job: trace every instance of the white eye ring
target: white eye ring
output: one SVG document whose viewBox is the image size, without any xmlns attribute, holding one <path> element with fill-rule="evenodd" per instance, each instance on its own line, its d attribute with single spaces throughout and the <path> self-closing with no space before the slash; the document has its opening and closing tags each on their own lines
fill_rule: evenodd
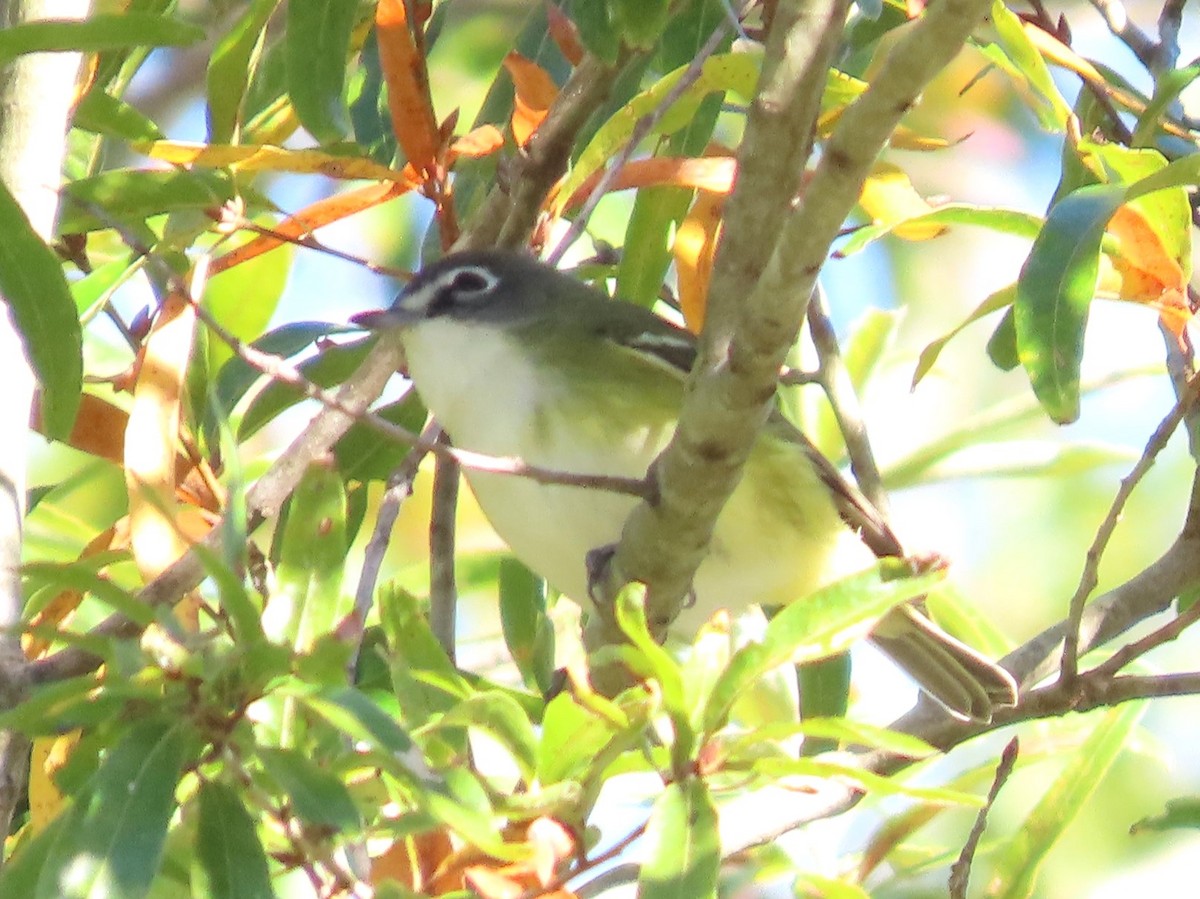
<svg viewBox="0 0 1200 899">
<path fill-rule="evenodd" d="M 442 280 L 443 290 L 454 295 L 456 299 L 470 301 L 480 299 L 491 293 L 498 283 L 499 279 L 486 268 L 471 265 L 461 267 L 448 272 Z"/>
</svg>

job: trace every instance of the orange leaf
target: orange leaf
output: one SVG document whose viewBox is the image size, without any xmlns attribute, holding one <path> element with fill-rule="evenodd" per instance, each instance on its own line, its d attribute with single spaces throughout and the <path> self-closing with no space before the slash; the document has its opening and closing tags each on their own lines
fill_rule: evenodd
<svg viewBox="0 0 1200 899">
<path fill-rule="evenodd" d="M 446 859 L 452 854 L 453 848 L 448 835 L 443 831 L 429 831 L 404 839 L 397 840 L 380 855 L 372 859 L 368 881 L 373 886 L 378 886 L 386 880 L 393 880 L 414 891 L 427 892 L 436 873 Z M 462 888 L 460 883 L 450 888 Z"/>
<path fill-rule="evenodd" d="M 409 162 L 425 181 L 434 180 L 441 143 L 436 118 L 429 99 L 428 78 L 424 59 L 418 51 L 408 24 L 404 0 L 379 0 L 375 18 L 381 65 L 388 88 L 388 99 L 394 132 Z"/>
<path fill-rule="evenodd" d="M 489 155 L 502 147 L 504 142 L 503 135 L 495 125 L 485 124 L 454 140 L 450 145 L 448 164 L 458 157 L 479 158 Z"/>
<path fill-rule="evenodd" d="M 688 329 L 698 334 L 704 325 L 707 294 L 720 232 L 725 195 L 703 192 L 699 194 L 677 231 L 673 247 L 681 306 Z"/>
<path fill-rule="evenodd" d="M 564 56 L 572 66 L 578 66 L 584 55 L 584 50 L 576 25 L 555 3 L 546 2 L 546 6 L 549 34 Z"/>
<path fill-rule="evenodd" d="M 559 89 L 550 76 L 543 68 L 515 51 L 510 51 L 502 61 L 513 81 L 515 93 L 511 125 L 514 138 L 518 146 L 524 146 L 546 116 L 550 107 L 557 96 Z"/>
<path fill-rule="evenodd" d="M 725 195 L 731 190 L 736 170 L 736 160 L 725 155 L 700 158 L 656 157 L 629 162 L 620 169 L 610 185 L 609 191 L 664 185 L 695 189 Z M 603 175 L 602 171 L 592 175 L 565 201 L 553 196 L 550 205 L 551 213 L 557 216 L 578 206 L 594 191 Z"/>
<path fill-rule="evenodd" d="M 265 235 L 259 236 L 215 259 L 209 267 L 210 277 L 256 257 L 283 244 L 286 238 L 297 238 L 310 233 L 318 228 L 380 204 L 403 194 L 418 183 L 412 166 L 406 166 L 405 171 L 410 177 L 402 182 L 370 185 L 320 200 L 284 220 L 274 229 L 280 237 Z"/>
<path fill-rule="evenodd" d="M 1159 237 L 1139 209 L 1127 205 L 1119 208 L 1106 229 L 1117 240 L 1118 252 L 1110 255 L 1117 282 L 1113 287 L 1119 298 L 1147 305 L 1158 310 L 1165 325 L 1178 336 L 1192 316 L 1186 301 L 1186 280 L 1179 264 L 1168 252 Z"/>
<path fill-rule="evenodd" d="M 178 559 L 188 547 L 175 494 L 175 462 L 186 373 L 195 334 L 196 316 L 194 308 L 184 297 L 172 293 L 165 301 L 145 345 L 143 357 L 133 394 L 134 398 L 125 437 L 124 459 L 129 500 L 130 540 L 134 558 L 144 579 L 150 581 Z M 194 601 L 185 600 L 184 621 L 195 624 Z"/>
</svg>

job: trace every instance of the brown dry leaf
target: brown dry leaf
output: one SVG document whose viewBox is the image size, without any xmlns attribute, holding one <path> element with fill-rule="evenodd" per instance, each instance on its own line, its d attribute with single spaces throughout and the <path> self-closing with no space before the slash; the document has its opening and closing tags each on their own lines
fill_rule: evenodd
<svg viewBox="0 0 1200 899">
<path fill-rule="evenodd" d="M 578 66 L 584 55 L 584 48 L 580 39 L 578 29 L 574 22 L 553 2 L 545 2 L 548 22 L 548 33 L 564 56 L 572 66 Z"/>
<path fill-rule="evenodd" d="M 1117 239 L 1119 252 L 1109 256 L 1112 266 L 1111 274 L 1106 271 L 1100 281 L 1100 288 L 1110 290 L 1122 299 L 1147 305 L 1158 310 L 1165 325 L 1178 337 L 1192 316 L 1186 300 L 1186 281 L 1180 265 L 1167 251 L 1158 235 L 1137 208 L 1128 205 L 1120 207 L 1107 226 L 1108 233 Z"/>
<path fill-rule="evenodd" d="M 673 246 L 673 253 L 676 267 L 680 304 L 688 330 L 698 334 L 704 326 L 707 294 L 720 233 L 725 195 L 701 192 L 677 230 Z"/>
<path fill-rule="evenodd" d="M 558 87 L 548 73 L 540 66 L 515 51 L 510 51 L 503 60 L 503 65 L 509 73 L 514 85 L 514 108 L 511 118 L 511 126 L 514 139 L 519 146 L 524 146 L 544 119 L 558 94 Z"/>
<path fill-rule="evenodd" d="M 902 169 L 890 163 L 877 162 L 862 186 L 859 203 L 875 223 L 886 225 L 932 212 L 934 208 L 918 192 Z M 896 236 L 909 241 L 920 241 L 932 239 L 946 232 L 947 228 L 943 225 L 926 223 L 912 223 L 898 226 L 891 232 Z"/>
<path fill-rule="evenodd" d="M 129 416 L 125 410 L 100 396 L 85 392 L 81 398 L 80 408 L 67 443 L 75 449 L 120 465 L 124 465 L 124 448 Z M 179 451 L 175 459 L 175 476 L 178 483 L 186 482 L 193 504 L 215 512 L 222 504 L 209 487 L 216 480 L 209 470 L 200 475 L 189 456 Z M 31 427 L 40 431 L 41 427 L 39 410 L 35 405 Z"/>
<path fill-rule="evenodd" d="M 386 880 L 393 880 L 416 892 L 429 892 L 436 873 L 453 851 L 452 844 L 447 833 L 443 831 L 429 831 L 409 838 L 397 840 L 380 855 L 372 859 L 368 882 L 374 887 Z M 448 889 L 461 889 L 461 881 L 455 886 L 449 886 Z"/>
<path fill-rule="evenodd" d="M 419 53 L 410 30 L 404 0 L 379 0 L 375 15 L 376 30 L 381 64 L 388 88 L 388 99 L 394 132 L 408 161 L 426 182 L 435 180 L 441 144 L 436 118 L 429 99 L 428 78 L 425 62 Z"/>
<path fill-rule="evenodd" d="M 320 200 L 280 222 L 273 231 L 279 236 L 261 235 L 213 260 L 209 270 L 210 277 L 256 257 L 285 243 L 287 238 L 298 238 L 311 233 L 320 227 L 381 204 L 403 194 L 417 184 L 415 171 L 406 166 L 405 171 L 408 176 L 405 181 L 370 185 Z"/>
<path fill-rule="evenodd" d="M 609 187 L 609 191 L 665 185 L 699 190 L 724 195 L 731 190 L 736 171 L 736 160 L 729 156 L 710 156 L 702 158 L 682 157 L 656 157 L 628 162 L 618 171 Z M 569 198 L 559 198 L 552 192 L 549 203 L 551 214 L 556 217 L 582 204 L 595 189 L 605 172 L 601 171 L 590 176 Z"/>
<path fill-rule="evenodd" d="M 148 582 L 176 561 L 189 547 L 182 528 L 195 532 L 194 513 L 184 517 L 175 496 L 176 480 L 175 462 L 186 373 L 195 334 L 196 316 L 194 308 L 184 297 L 174 293 L 167 297 L 144 346 L 144 354 L 133 393 L 134 401 L 126 431 L 124 458 L 129 505 L 130 541 L 133 556 L 143 578 Z M 179 604 L 181 620 L 194 627 L 197 620 L 198 599 L 190 597 Z"/>
</svg>

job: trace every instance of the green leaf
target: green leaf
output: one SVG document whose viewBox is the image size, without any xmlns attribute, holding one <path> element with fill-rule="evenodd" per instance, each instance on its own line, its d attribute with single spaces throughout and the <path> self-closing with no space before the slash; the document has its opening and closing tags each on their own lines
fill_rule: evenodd
<svg viewBox="0 0 1200 899">
<path fill-rule="evenodd" d="M 345 77 L 350 38 L 358 13 L 357 0 L 310 0 L 287 5 L 287 30 L 285 44 L 288 90 L 293 107 L 305 128 L 322 144 L 340 141 L 348 131 L 349 113 L 345 96 Z"/>
<path fill-rule="evenodd" d="M 828 740 L 846 747 L 855 746 L 881 750 L 914 759 L 921 759 L 936 755 L 940 751 L 919 738 L 900 732 L 844 718 L 825 718 L 815 717 L 803 721 L 774 723 L 728 736 L 726 731 L 718 738 L 731 757 L 744 756 L 753 759 L 756 749 L 764 743 L 776 743 L 797 735 Z"/>
<path fill-rule="evenodd" d="M 362 422 L 356 422 L 334 445 L 334 454 L 344 478 L 365 482 L 371 480 L 387 480 L 411 450 L 411 446 L 378 431 Z M 414 435 L 419 433 L 427 416 L 426 410 L 415 392 L 411 392 L 402 399 L 374 409 L 374 414 Z"/>
<path fill-rule="evenodd" d="M 52 580 L 59 589 L 73 589 L 94 596 L 115 611 L 119 612 L 144 627 L 154 620 L 154 610 L 139 600 L 130 592 L 121 588 L 108 577 L 99 575 L 87 562 L 69 563 L 29 562 L 23 568 L 23 574 L 32 577 L 42 576 Z"/>
<path fill-rule="evenodd" d="M 650 48 L 656 44 L 667 23 L 670 6 L 669 0 L 609 0 L 613 23 L 619 29 L 626 44 L 634 48 Z"/>
<path fill-rule="evenodd" d="M 541 740 L 538 747 L 537 776 L 540 783 L 552 784 L 576 777 L 586 770 L 590 761 L 608 744 L 616 730 L 611 722 L 585 708 L 568 692 L 564 691 L 549 702 L 543 715 Z"/>
<path fill-rule="evenodd" d="M 334 774 L 321 768 L 302 753 L 292 749 L 259 749 L 258 756 L 264 769 L 279 785 L 288 796 L 295 811 L 300 817 L 313 824 L 326 826 L 339 830 L 357 830 L 362 824 L 361 816 L 342 780 Z"/>
<path fill-rule="evenodd" d="M 1180 829 L 1194 830 L 1200 828 L 1200 797 L 1189 796 L 1172 799 L 1167 801 L 1163 812 L 1159 815 L 1142 818 L 1129 827 L 1131 834 L 1147 831 L 1158 832 Z"/>
<path fill-rule="evenodd" d="M 1101 787 L 1105 775 L 1125 748 L 1147 706 L 1145 702 L 1129 702 L 1096 715 L 1097 723 L 1090 735 L 1065 764 L 1062 771 L 1026 818 L 1020 828 L 1002 844 L 994 857 L 994 866 L 989 883 L 989 895 L 1003 899 L 1015 899 L 1033 894 L 1039 868 L 1070 824 L 1089 808 L 1089 798 Z"/>
<path fill-rule="evenodd" d="M 252 0 L 239 20 L 221 36 L 211 55 L 207 72 L 206 91 L 208 106 L 209 142 L 219 144 L 231 142 L 241 121 L 249 80 L 255 69 L 264 38 L 267 23 L 280 0 Z"/>
<path fill-rule="evenodd" d="M 588 50 L 610 65 L 616 62 L 621 46 L 620 34 L 614 23 L 609 4 L 603 0 L 579 0 L 571 5 L 571 17 L 579 32 L 581 41 Z"/>
<path fill-rule="evenodd" d="M 272 899 L 276 895 L 271 885 L 266 857 L 253 820 L 236 792 L 224 784 L 208 782 L 201 785 L 197 798 L 199 812 L 196 839 L 196 862 L 193 872 L 193 883 L 199 896 L 214 899 Z"/>
<path fill-rule="evenodd" d="M 302 691 L 297 694 L 300 700 L 353 740 L 366 742 L 397 758 L 411 751 L 413 747 L 410 737 L 392 718 L 360 691 L 352 688 L 338 688 L 315 691 Z M 412 772 L 403 769 L 410 777 Z"/>
<path fill-rule="evenodd" d="M 520 705 L 511 696 L 499 691 L 489 691 L 471 696 L 451 709 L 433 725 L 434 730 L 447 727 L 477 730 L 490 736 L 506 749 L 525 779 L 532 780 L 536 771 L 537 741 L 532 724 Z"/>
<path fill-rule="evenodd" d="M 322 387 L 327 387 L 344 382 L 359 366 L 373 343 L 374 337 L 324 348 L 319 354 L 297 366 L 305 378 Z M 255 433 L 281 413 L 303 399 L 303 395 L 295 387 L 273 380 L 251 403 L 238 428 L 238 440 L 244 440 Z M 306 331 L 295 335 L 301 337 Z"/>
<path fill-rule="evenodd" d="M 115 137 L 131 142 L 162 140 L 164 136 L 154 121 L 126 102 L 110 95 L 97 86 L 88 91 L 77 107 L 72 122 L 72 126 L 99 134 Z"/>
<path fill-rule="evenodd" d="M 275 313 L 290 272 L 295 253 L 292 244 L 286 244 L 275 251 L 263 254 L 216 275 L 205 282 L 201 304 L 226 331 L 243 342 L 249 342 L 259 338 Z M 210 334 L 207 350 L 208 372 L 217 373 L 236 353 L 226 342 Z M 228 250 L 253 238 L 248 232 L 244 238 L 228 245 Z"/>
<path fill-rule="evenodd" d="M 1079 381 L 1086 322 L 1098 275 L 1100 245 L 1108 221 L 1125 200 L 1126 189 L 1112 185 L 1089 185 L 1071 193 L 1054 206 L 1021 271 L 1013 308 L 1018 356 L 1029 377 L 1034 393 L 1051 418 L 1061 424 L 1076 420 L 1079 410 Z"/>
<path fill-rule="evenodd" d="M 801 715 L 805 721 L 816 718 L 837 718 L 845 715 L 848 709 L 850 696 L 851 660 L 849 652 L 842 652 L 828 658 L 806 663 L 799 668 Z M 834 749 L 836 744 L 829 735 L 809 732 L 810 739 L 805 741 L 804 752 L 807 756 Z"/>
<path fill-rule="evenodd" d="M 1002 0 L 994 0 L 991 10 L 991 17 L 998 39 L 998 45 L 989 45 L 981 49 L 985 56 L 1016 81 L 1018 87 L 1024 88 L 1041 126 L 1049 131 L 1062 132 L 1072 109 L 1059 91 L 1041 54 L 1026 33 L 1019 17 L 1005 6 Z"/>
<path fill-rule="evenodd" d="M 851 256 L 903 226 L 919 224 L 939 225 L 968 225 L 986 228 L 995 232 L 1030 239 L 1036 238 L 1044 220 L 1038 216 L 1014 210 L 959 203 L 941 206 L 931 211 L 890 222 L 868 225 L 858 228 L 843 242 L 839 245 L 834 255 L 839 259 Z"/>
<path fill-rule="evenodd" d="M 670 653 L 653 638 L 647 626 L 645 614 L 645 584 L 631 583 L 622 589 L 615 601 L 616 621 L 632 646 L 618 648 L 625 664 L 640 675 L 657 680 L 661 690 L 663 710 L 670 716 L 674 729 L 674 739 L 671 744 L 672 766 L 676 773 L 683 771 L 694 749 L 695 738 L 681 666 Z"/>
<path fill-rule="evenodd" d="M 946 334 L 929 343 L 921 352 L 912 379 L 913 389 L 932 368 L 941 352 L 950 341 L 969 325 L 982 318 L 1001 309 L 1009 308 L 1014 302 L 1017 294 L 1017 284 L 1012 284 L 991 294 L 970 313 L 967 318 Z"/>
<path fill-rule="evenodd" d="M 855 766 L 818 759 L 773 756 L 754 760 L 751 767 L 758 774 L 773 780 L 797 777 L 811 777 L 821 779 L 839 779 L 851 781 L 879 796 L 903 796 L 939 804 L 960 805 L 978 809 L 984 805 L 984 800 L 980 796 L 948 788 L 917 786 L 902 782 L 900 778 L 883 776 Z"/>
<path fill-rule="evenodd" d="M 852 644 L 866 635 L 880 618 L 890 610 L 925 593 L 943 578 L 942 571 L 913 576 L 907 563 L 888 558 L 866 571 L 834 583 L 790 604 L 772 619 L 762 642 L 749 644 L 739 649 L 713 689 L 703 716 L 703 731 L 711 734 L 723 725 L 736 698 L 756 680 L 772 669 L 789 662 L 797 664 L 824 658 L 849 649 Z"/>
<path fill-rule="evenodd" d="M 1190 65 L 1177 69 L 1170 69 L 1157 75 L 1154 94 L 1139 117 L 1134 132 L 1131 144 L 1135 147 L 1150 146 L 1159 130 L 1161 121 L 1180 94 L 1200 76 L 1200 61 L 1194 61 Z"/>
<path fill-rule="evenodd" d="M 986 347 L 988 356 L 995 366 L 1004 371 L 1010 371 L 1016 368 L 1020 363 L 1017 346 L 1013 310 L 1009 308 L 1004 314 L 990 337 Z"/>
<path fill-rule="evenodd" d="M 82 387 L 82 335 L 78 316 L 58 258 L 37 235 L 21 207 L 6 187 L 0 184 L 0 232 L 5 236 L 0 242 L 0 293 L 10 308 L 41 386 L 41 416 L 43 428 L 48 437 L 64 440 L 69 436 L 78 408 Z"/>
<path fill-rule="evenodd" d="M 553 682 L 555 641 L 553 625 L 546 614 L 545 582 L 516 559 L 509 557 L 501 560 L 498 579 L 501 625 L 507 647 L 526 685 L 544 694 L 548 692 Z"/>
<path fill-rule="evenodd" d="M 232 197 L 232 186 L 227 176 L 218 172 L 204 171 L 115 169 L 67 183 L 62 191 L 57 234 L 64 235 L 107 229 L 115 224 L 141 221 L 151 216 L 177 210 L 202 210 L 219 207 Z"/>
<path fill-rule="evenodd" d="M 340 620 L 350 609 L 350 598 L 341 595 L 346 553 L 345 521 L 346 501 L 343 482 L 337 470 L 327 462 L 315 462 L 306 470 L 292 496 L 281 545 L 280 560 L 276 572 L 276 585 L 263 616 L 263 627 L 269 639 L 289 645 L 301 652 L 310 651 L 319 637 L 332 633 Z"/>
<path fill-rule="evenodd" d="M 269 332 L 253 342 L 252 346 L 260 351 L 285 358 L 296 355 L 323 337 L 339 330 L 340 326 L 332 323 L 304 321 L 289 323 Z M 223 366 L 216 379 L 216 396 L 221 408 L 232 409 L 263 375 L 240 358 L 235 357 Z"/>
<path fill-rule="evenodd" d="M 130 12 L 122 14 L 95 14 L 80 20 L 49 20 L 24 23 L 0 30 L 0 66 L 14 57 L 25 53 L 75 51 L 92 52 L 121 49 L 140 46 L 187 46 L 205 38 L 203 29 L 174 18 L 141 12 Z"/>
<path fill-rule="evenodd" d="M 81 809 L 75 805 L 69 805 L 36 835 L 30 834 L 31 828 L 26 828 L 24 839 L 9 848 L 11 856 L 6 858 L 4 867 L 0 871 L 0 895 L 38 899 L 53 895 L 45 892 L 39 895 L 38 884 L 51 852 L 60 841 L 77 827 Z"/>
<path fill-rule="evenodd" d="M 404 720 L 417 724 L 423 723 L 434 714 L 447 711 L 473 692 L 446 654 L 430 627 L 422 605 L 414 595 L 389 584 L 384 586 L 378 593 L 379 616 L 390 648 L 389 664 L 395 695 L 403 698 Z"/>
<path fill-rule="evenodd" d="M 692 777 L 684 781 L 668 784 L 655 803 L 646 830 L 646 857 L 639 876 L 638 899 L 703 899 L 716 896 L 717 879 L 720 863 L 720 851 L 716 809 L 703 779 Z"/>
<path fill-rule="evenodd" d="M 147 895 L 160 866 L 168 826 L 176 808 L 175 789 L 188 757 L 190 740 L 185 727 L 150 718 L 132 726 L 109 753 L 94 777 L 91 794 L 81 804 L 83 811 L 77 825 L 55 847 L 38 886 L 55 884 L 62 899 L 102 899 L 116 895 L 124 899 L 139 899 Z"/>
</svg>

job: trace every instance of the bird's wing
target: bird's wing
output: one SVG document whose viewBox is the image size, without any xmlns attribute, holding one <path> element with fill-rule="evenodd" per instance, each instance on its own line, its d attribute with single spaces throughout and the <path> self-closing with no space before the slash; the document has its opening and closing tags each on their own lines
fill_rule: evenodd
<svg viewBox="0 0 1200 899">
<path fill-rule="evenodd" d="M 822 481 L 828 487 L 840 516 L 851 529 L 855 531 L 876 556 L 904 556 L 902 544 L 875 507 L 854 485 L 850 483 L 805 435 L 777 410 L 772 413 L 767 426 L 777 437 L 799 446 Z M 693 367 L 697 354 L 696 340 L 691 333 L 675 326 L 646 309 L 644 315 L 596 318 L 595 333 L 612 343 L 684 378 Z"/>
</svg>

